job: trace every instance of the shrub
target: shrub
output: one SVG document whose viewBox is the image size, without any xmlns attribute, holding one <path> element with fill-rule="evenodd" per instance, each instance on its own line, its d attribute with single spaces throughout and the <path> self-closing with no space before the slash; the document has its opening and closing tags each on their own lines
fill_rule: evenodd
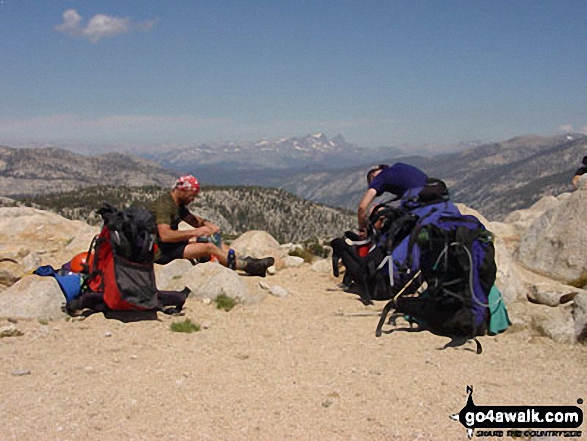
<svg viewBox="0 0 587 441">
<path fill-rule="evenodd" d="M 293 250 L 291 250 L 288 254 L 291 256 L 299 257 L 303 258 L 306 263 L 311 263 L 314 257 L 312 253 L 306 249 L 305 248 L 303 249 L 297 248 Z"/>
<path fill-rule="evenodd" d="M 217 309 L 222 309 L 226 311 L 227 312 L 234 308 L 236 305 L 236 300 L 223 294 L 220 294 L 216 299 L 215 301 L 217 306 Z"/>
<path fill-rule="evenodd" d="M 175 332 L 179 332 L 188 333 L 197 332 L 201 329 L 199 325 L 194 323 L 189 319 L 185 319 L 185 320 L 178 322 L 174 322 L 170 325 L 170 329 Z"/>
<path fill-rule="evenodd" d="M 314 255 L 324 258 L 328 257 L 328 249 L 325 248 L 322 244 L 315 242 L 310 244 L 307 247 L 308 251 Z"/>
</svg>

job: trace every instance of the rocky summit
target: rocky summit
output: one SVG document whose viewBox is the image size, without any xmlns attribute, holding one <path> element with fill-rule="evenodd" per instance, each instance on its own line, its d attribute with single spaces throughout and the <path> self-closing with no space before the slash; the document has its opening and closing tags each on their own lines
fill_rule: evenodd
<svg viewBox="0 0 587 441">
<path fill-rule="evenodd" d="M 80 439 L 101 440 L 288 439 L 429 440 L 466 438 L 464 426 L 450 418 L 467 404 L 467 386 L 473 385 L 475 403 L 486 405 L 575 406 L 582 395 L 587 358 L 586 325 L 585 257 L 575 253 L 574 238 L 561 227 L 566 211 L 586 212 L 587 177 L 576 192 L 542 199 L 526 210 L 513 212 L 502 222 L 491 222 L 478 215 L 495 236 L 498 270 L 497 283 L 507 303 L 512 325 L 503 335 L 480 337 L 484 353 L 476 355 L 473 343 L 451 348 L 447 338 L 424 332 L 413 332 L 401 317 L 378 339 L 374 333 L 383 302 L 365 306 L 352 294 L 340 290 L 328 258 L 303 259 L 292 255 L 304 245 L 279 242 L 265 231 L 249 231 L 232 241 L 239 253 L 276 256 L 276 265 L 266 278 L 240 274 L 212 262 L 196 264 L 181 260 L 155 269 L 159 289 L 179 290 L 187 286 L 192 290 L 181 316 L 159 313 L 150 320 L 131 321 L 101 314 L 72 318 L 62 313 L 63 294 L 54 278 L 31 275 L 30 270 L 43 263 L 57 267 L 85 248 L 99 228 L 46 211 L 24 207 L 0 208 L 0 381 L 3 385 L 1 439 Z M 586 230 L 585 219 L 572 215 L 575 229 Z M 220 297 L 233 299 L 233 309 L 221 307 Z M 461 204 L 462 212 L 479 214 Z M 538 230 L 544 235 L 532 241 Z"/>
</svg>

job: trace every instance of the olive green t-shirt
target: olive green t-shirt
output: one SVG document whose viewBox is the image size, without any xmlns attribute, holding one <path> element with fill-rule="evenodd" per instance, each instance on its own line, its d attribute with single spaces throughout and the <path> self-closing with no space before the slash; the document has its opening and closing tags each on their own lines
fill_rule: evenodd
<svg viewBox="0 0 587 441">
<path fill-rule="evenodd" d="M 185 205 L 177 206 L 172 198 L 170 193 L 165 193 L 157 198 L 152 204 L 151 210 L 155 215 L 156 224 L 169 224 L 172 230 L 177 230 L 180 222 L 188 216 L 190 212 Z"/>
</svg>

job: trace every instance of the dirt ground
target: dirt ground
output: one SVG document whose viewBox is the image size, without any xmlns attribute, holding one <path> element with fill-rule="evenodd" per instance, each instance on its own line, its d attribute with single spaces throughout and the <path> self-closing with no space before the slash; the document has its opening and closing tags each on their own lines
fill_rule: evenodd
<svg viewBox="0 0 587 441">
<path fill-rule="evenodd" d="M 291 293 L 282 299 L 268 295 L 258 304 L 238 306 L 228 313 L 198 299 L 188 299 L 184 318 L 159 314 L 157 320 L 126 323 L 95 314 L 82 321 L 20 321 L 14 326 L 25 335 L 0 338 L 0 440 L 462 440 L 467 439 L 464 426 L 448 417 L 460 411 L 467 402 L 466 386 L 473 385 L 476 405 L 577 405 L 577 399 L 587 399 L 587 347 L 557 344 L 523 329 L 513 329 L 497 337 L 482 337 L 483 353 L 477 356 L 473 344 L 440 350 L 449 340 L 426 332 L 405 332 L 406 322 L 399 321 L 398 331 L 375 338 L 376 315 L 347 315 L 353 313 L 381 310 L 383 302 L 366 307 L 354 295 L 335 290 L 337 281 L 331 275 L 316 273 L 306 267 L 283 270 L 264 280 L 270 285 L 281 285 Z M 170 331 L 170 323 L 187 318 L 203 326 L 201 331 L 189 334 Z M 252 287 L 263 279 L 256 277 L 244 277 Z"/>
</svg>

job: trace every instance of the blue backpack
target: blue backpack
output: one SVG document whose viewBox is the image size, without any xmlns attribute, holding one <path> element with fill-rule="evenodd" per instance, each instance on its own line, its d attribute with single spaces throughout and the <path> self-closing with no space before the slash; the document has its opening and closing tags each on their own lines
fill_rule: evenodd
<svg viewBox="0 0 587 441">
<path fill-rule="evenodd" d="M 369 220 L 371 250 L 358 267 L 363 275 L 354 279 L 363 280 L 362 299 L 366 304 L 373 299 L 389 299 L 388 304 L 384 307 L 375 335 L 380 336 L 387 317 L 392 309 L 412 322 L 436 334 L 467 340 L 487 333 L 496 334 L 505 330 L 509 325 L 509 319 L 500 293 L 494 285 L 497 269 L 492 235 L 476 217 L 462 214 L 451 200 L 444 181 L 430 179 L 425 186 L 408 190 L 397 204 L 381 204 L 373 210 Z M 476 339 L 478 353 L 481 346 Z"/>
</svg>

